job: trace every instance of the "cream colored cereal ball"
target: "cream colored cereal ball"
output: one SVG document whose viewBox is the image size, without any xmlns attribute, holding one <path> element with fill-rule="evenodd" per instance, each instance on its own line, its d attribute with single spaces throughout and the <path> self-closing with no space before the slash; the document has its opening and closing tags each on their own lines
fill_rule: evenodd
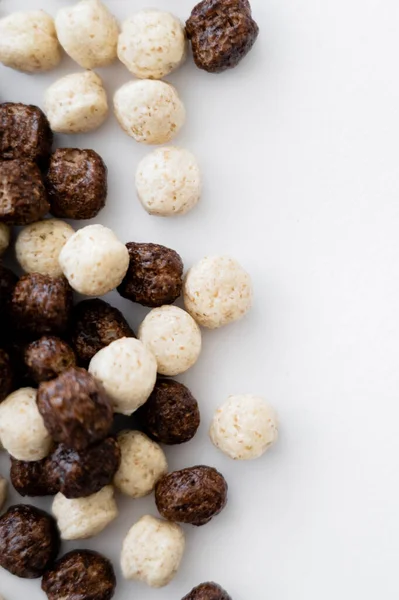
<svg viewBox="0 0 399 600">
<path fill-rule="evenodd" d="M 278 422 L 276 412 L 263 398 L 253 395 L 235 395 L 229 397 L 227 401 L 216 411 L 210 429 L 210 437 L 214 445 L 227 455 L 236 460 L 249 460 L 259 458 L 278 440 Z"/>
<path fill-rule="evenodd" d="M 139 498 L 147 495 L 151 493 L 160 477 L 167 472 L 168 466 L 164 452 L 158 444 L 151 440 L 144 434 L 138 431 L 129 430 L 118 433 L 118 441 L 121 452 L 121 463 L 114 479 L 114 484 L 119 491 L 133 498 Z"/>
<path fill-rule="evenodd" d="M 184 106 L 173 86 L 162 81 L 142 80 L 129 82 L 117 90 L 114 97 L 115 114 L 123 130 L 138 142 L 149 144 L 164 144 L 175 137 L 184 123 L 186 114 Z"/>
<path fill-rule="evenodd" d="M 63 247 L 59 256 L 59 261 L 62 271 L 73 289 L 84 295 L 93 296 L 101 296 L 116 288 L 122 281 L 126 273 L 129 263 L 129 256 L 127 248 L 116 236 L 112 230 L 99 224 L 84 227 L 71 236 Z"/>
<path fill-rule="evenodd" d="M 0 405 L 0 438 L 4 447 L 14 459 L 25 461 L 35 461 L 43 459 L 49 454 L 52 442 L 37 407 L 36 401 L 37 391 L 32 388 L 22 388 L 9 395 Z"/>
<path fill-rule="evenodd" d="M 143 158 L 139 164 L 136 174 L 136 187 L 139 198 L 144 208 L 149 214 L 161 216 L 171 216 L 184 214 L 191 210 L 197 203 L 201 194 L 201 176 L 198 164 L 192 153 L 184 149 L 171 146 L 157 149 Z"/>
<path fill-rule="evenodd" d="M 113 404 L 115 412 L 130 415 L 146 402 L 154 387 L 157 374 L 157 363 L 155 357 L 139 340 L 132 338 L 121 338 L 102 349 L 92 358 L 89 367 L 89 371 L 97 381 L 101 383 Z"/>
<path fill-rule="evenodd" d="M 183 556 L 185 545 L 184 533 L 181 527 L 177 524 L 161 520 L 148 515 L 143 517 L 131 527 L 123 542 L 121 557 L 121 563 L 122 573 L 125 579 L 139 581 L 155 588 L 165 587 L 172 580 L 179 568 Z"/>
<path fill-rule="evenodd" d="M 108 112 L 107 96 L 100 77 L 92 71 L 83 72 L 67 75 L 58 80 L 46 90 L 44 103 L 47 116 L 53 131 L 61 133 L 84 133 L 98 128 L 106 119 Z"/>
<path fill-rule="evenodd" d="M 0 476 L 0 511 L 4 506 L 7 498 L 8 490 L 8 483 L 6 479 L 4 477 Z"/>
<path fill-rule="evenodd" d="M 95 536 L 105 529 L 118 515 L 118 511 L 114 496 L 114 488 L 110 485 L 103 488 L 97 493 L 85 498 L 68 499 L 60 493 L 55 496 L 52 507 L 52 511 L 55 518 L 63 540 L 69 540 L 86 539 Z"/>
<path fill-rule="evenodd" d="M 186 38 L 184 29 L 179 19 L 170 13 L 160 10 L 151 9 L 147 10 L 141 10 L 124 21 L 118 43 L 118 56 L 121 61 L 136 77 L 144 79 L 160 79 L 180 66 L 186 58 Z"/>
<path fill-rule="evenodd" d="M 47 71 L 56 67 L 61 59 L 61 51 L 58 41 L 52 16 L 41 10 L 22 12 L 15 12 L 0 20 L 0 62 L 6 66 L 23 72 L 34 73 Z"/>
<path fill-rule="evenodd" d="M 88 69 L 105 66 L 113 62 L 117 55 L 117 46 L 119 31 L 117 22 L 106 6 L 99 0 L 83 0 L 74 5 L 61 8 L 56 15 L 55 24 L 59 41 L 68 55 L 82 67 Z"/>
<path fill-rule="evenodd" d="M 219 328 L 242 318 L 250 310 L 252 303 L 252 283 L 249 275 L 236 260 L 227 256 L 210 256 L 201 260 L 188 271 L 183 288 L 185 308 L 201 326 L 211 329 Z"/>
<path fill-rule="evenodd" d="M 62 271 L 59 263 L 59 255 L 63 247 L 67 241 L 74 233 L 73 228 L 67 223 L 61 220 L 55 219 L 48 219 L 31 224 L 23 228 L 18 235 L 15 248 L 17 260 L 24 271 L 28 273 L 38 273 L 54 277 L 58 277 L 62 275 Z"/>
<path fill-rule="evenodd" d="M 2 223 L 0 223 L 0 256 L 2 256 L 5 252 L 9 246 L 10 242 L 10 228 L 6 225 Z"/>
<path fill-rule="evenodd" d="M 145 318 L 139 329 L 138 337 L 156 357 L 158 368 L 158 373 L 168 376 L 173 376 L 183 373 L 195 364 L 201 352 L 201 333 L 199 327 L 188 313 L 175 306 L 164 306 L 151 310 Z"/>
</svg>

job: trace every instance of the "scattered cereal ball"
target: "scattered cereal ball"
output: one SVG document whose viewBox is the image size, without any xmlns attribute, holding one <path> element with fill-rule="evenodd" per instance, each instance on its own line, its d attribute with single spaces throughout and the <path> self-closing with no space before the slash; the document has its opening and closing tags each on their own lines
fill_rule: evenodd
<svg viewBox="0 0 399 600">
<path fill-rule="evenodd" d="M 201 333 L 198 326 L 188 313 L 175 306 L 165 306 L 151 310 L 140 326 L 138 337 L 149 349 L 155 355 L 158 366 L 158 373 L 168 376 L 174 376 L 184 372 L 194 365 L 200 355 L 201 347 Z"/>
<path fill-rule="evenodd" d="M 43 419 L 38 410 L 36 402 L 37 391 L 32 388 L 23 388 L 14 392 L 10 395 L 0 405 L 0 438 L 4 447 L 10 455 L 19 460 L 28 461 L 35 461 L 43 459 L 49 454 L 52 442 L 49 434 L 44 424 Z"/>
<path fill-rule="evenodd" d="M 252 285 L 250 277 L 237 261 L 227 256 L 215 256 L 204 258 L 191 268 L 187 273 L 183 288 L 185 309 L 201 326 L 211 329 L 219 328 L 242 318 L 250 310 L 252 303 Z"/>
<path fill-rule="evenodd" d="M 34 497 L 53 496 L 59 491 L 58 484 L 53 475 L 51 459 L 51 454 L 47 457 L 38 461 L 21 461 L 11 457 L 10 479 L 13 486 L 18 493 L 22 496 Z"/>
<path fill-rule="evenodd" d="M 232 600 L 228 593 L 224 590 L 216 583 L 208 582 L 210 583 L 204 583 L 194 588 L 190 593 L 185 596 L 182 600 Z"/>
<path fill-rule="evenodd" d="M 39 220 L 48 212 L 49 208 L 46 191 L 42 179 L 41 173 L 37 165 L 29 161 L 16 159 L 17 160 L 0 161 L 0 179 L 2 188 L 0 198 L 0 220 L 6 224 L 15 225 L 25 225 Z"/>
<path fill-rule="evenodd" d="M 37 383 L 50 380 L 55 378 L 64 371 L 76 364 L 75 355 L 73 351 L 68 344 L 58 337 L 52 336 L 42 336 L 40 339 L 33 342 L 28 345 L 25 350 L 24 359 L 31 377 Z"/>
<path fill-rule="evenodd" d="M 68 499 L 60 493 L 55 496 L 52 507 L 52 511 L 56 519 L 61 535 L 61 539 L 66 540 L 86 539 L 95 536 L 105 529 L 118 515 L 118 511 L 114 496 L 114 492 L 113 487 L 109 485 L 103 488 L 98 492 L 88 497 L 75 499 Z"/>
<path fill-rule="evenodd" d="M 186 57 L 186 38 L 184 29 L 179 19 L 168 12 L 150 9 L 151 10 L 141 10 L 123 22 L 122 29 L 118 42 L 118 56 L 121 61 L 136 77 L 144 79 L 160 79 L 176 69 L 183 63 Z"/>
<path fill-rule="evenodd" d="M 129 264 L 129 254 L 127 248 L 116 236 L 112 230 L 101 225 L 97 224 L 87 226 L 75 233 L 66 243 L 60 253 L 59 262 L 64 274 L 73 289 L 82 294 L 90 296 L 103 295 L 117 287 L 122 281 L 127 271 Z"/>
<path fill-rule="evenodd" d="M 91 69 L 108 65 L 113 62 L 117 55 L 117 43 L 119 31 L 116 20 L 103 3 L 98 0 L 83 0 L 72 6 L 68 6 L 59 10 L 56 16 L 55 23 L 58 38 L 60 43 L 69 56 L 82 67 L 86 69 Z"/>
<path fill-rule="evenodd" d="M 8 483 L 6 479 L 0 475 L 0 509 L 1 511 L 5 504 L 7 499 L 8 489 Z"/>
<path fill-rule="evenodd" d="M 0 257 L 4 254 L 8 247 L 10 243 L 10 228 L 6 225 L 4 223 L 0 223 Z"/>
<path fill-rule="evenodd" d="M 146 515 L 132 526 L 124 540 L 122 548 L 121 559 L 122 573 L 125 579 L 141 581 L 154 588 L 164 587 L 173 579 L 179 568 L 183 556 L 185 545 L 184 532 L 180 526 Z"/>
<path fill-rule="evenodd" d="M 51 16 L 41 10 L 35 11 L 15 12 L 0 20 L 0 61 L 6 66 L 23 72 L 32 73 L 44 72 L 55 68 L 61 60 L 61 54 L 53 20 Z"/>
<path fill-rule="evenodd" d="M 118 436 L 118 441 L 121 451 L 121 463 L 114 479 L 114 484 L 119 491 L 133 498 L 138 498 L 143 497 L 151 493 L 154 489 L 159 478 L 167 472 L 168 467 L 165 455 L 159 445 L 152 441 L 144 434 L 138 431 L 129 430 L 121 432 Z"/>
<path fill-rule="evenodd" d="M 0 349 L 0 402 L 6 398 L 11 392 L 13 387 L 13 371 L 9 355 L 2 349 Z"/>
<path fill-rule="evenodd" d="M 24 271 L 30 273 L 38 273 L 52 277 L 60 277 L 62 273 L 58 260 L 59 255 L 62 248 L 70 237 L 74 234 L 74 230 L 70 225 L 63 221 L 55 219 L 49 219 L 30 224 L 21 230 L 17 238 L 15 247 L 17 260 Z"/>
<path fill-rule="evenodd" d="M 185 121 L 186 114 L 184 106 L 173 86 L 162 81 L 143 80 L 129 82 L 117 90 L 114 97 L 115 114 L 123 130 L 138 142 L 149 144 L 163 144 L 173 139 L 178 133 Z"/>
<path fill-rule="evenodd" d="M 61 133 L 84 133 L 98 128 L 106 119 L 108 112 L 108 106 L 106 94 L 101 78 L 95 73 L 91 71 L 84 72 L 67 75 L 58 80 L 47 89 L 45 96 L 45 108 L 52 130 Z"/>
<path fill-rule="evenodd" d="M 248 460 L 258 458 L 278 440 L 278 427 L 277 416 L 274 410 L 263 398 L 252 395 L 236 395 L 229 398 L 215 413 L 210 430 L 210 437 L 214 445 L 227 455 L 236 460 Z"/>
</svg>

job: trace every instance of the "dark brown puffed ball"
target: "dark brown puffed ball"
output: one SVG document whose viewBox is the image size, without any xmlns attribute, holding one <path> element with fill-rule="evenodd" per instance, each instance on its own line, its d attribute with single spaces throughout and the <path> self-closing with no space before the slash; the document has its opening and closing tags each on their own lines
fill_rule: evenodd
<svg viewBox="0 0 399 600">
<path fill-rule="evenodd" d="M 41 172 L 36 164 L 26 160 L 16 159 L 8 161 L 0 161 L 0 186 L 1 190 L 0 199 L 0 222 L 12 225 L 26 225 L 37 221 L 44 217 L 50 208 L 47 199 L 47 194 L 42 179 Z"/>
<path fill-rule="evenodd" d="M 252 17 L 250 3 L 246 0 L 204 0 L 195 6 L 186 24 L 187 36 L 191 41 L 193 56 L 197 67 L 211 73 L 219 73 L 237 66 L 242 59 L 246 56 L 253 46 L 259 34 L 258 26 Z"/>
<path fill-rule="evenodd" d="M 13 372 L 10 359 L 8 354 L 2 349 L 0 349 L 0 402 L 4 400 L 11 392 L 13 388 Z"/>
<path fill-rule="evenodd" d="M 60 539 L 55 520 L 47 513 L 32 506 L 26 505 L 16 505 L 9 508 L 7 512 L 0 517 L 0 566 L 19 577 L 31 579 L 41 577 L 57 557 L 60 545 Z"/>
<path fill-rule="evenodd" d="M 7 319 L 9 315 L 10 304 L 11 298 L 18 280 L 18 276 L 0 262 L 0 325 L 2 325 L 2 321 Z M 6 325 L 8 323 L 3 323 Z"/>
<path fill-rule="evenodd" d="M 22 496 L 34 497 L 53 496 L 59 492 L 58 481 L 54 478 L 52 465 L 50 456 L 40 461 L 20 461 L 11 457 L 10 479 L 13 486 L 18 493 Z"/>
<path fill-rule="evenodd" d="M 50 205 L 50 211 L 55 217 L 77 219 L 90 219 L 95 217 L 105 205 L 107 193 L 107 169 L 102 159 L 95 151 L 72 148 L 62 148 L 55 151 L 51 157 L 49 169 L 47 174 L 46 183 Z"/>
<path fill-rule="evenodd" d="M 24 359 L 27 366 L 30 377 L 37 383 L 50 380 L 56 377 L 61 373 L 70 367 L 76 365 L 76 360 L 75 355 L 72 349 L 66 342 L 59 338 L 54 336 L 42 336 L 40 339 L 33 342 L 28 345 L 25 350 Z"/>
<path fill-rule="evenodd" d="M 118 288 L 118 292 L 125 298 L 148 307 L 159 307 L 167 304 L 171 304 L 180 296 L 183 282 L 183 261 L 177 252 L 161 245 L 149 243 L 136 243 L 132 242 L 126 244 L 129 254 L 130 261 L 126 276 Z"/>
<path fill-rule="evenodd" d="M 182 600 L 232 600 L 230 596 L 222 587 L 217 584 L 212 582 L 207 582 L 209 583 L 204 583 L 194 588 L 190 593 L 185 596 Z"/>
</svg>

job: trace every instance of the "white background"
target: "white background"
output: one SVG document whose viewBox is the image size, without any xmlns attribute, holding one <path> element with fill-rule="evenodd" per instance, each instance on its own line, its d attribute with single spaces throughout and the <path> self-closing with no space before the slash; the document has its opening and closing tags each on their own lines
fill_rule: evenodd
<svg viewBox="0 0 399 600">
<path fill-rule="evenodd" d="M 180 572 L 172 584 L 160 591 L 120 579 L 118 560 L 122 539 L 131 525 L 144 513 L 156 514 L 153 498 L 137 501 L 119 498 L 120 516 L 100 537 L 74 546 L 95 548 L 112 558 L 118 574 L 117 600 L 177 600 L 203 580 L 217 580 L 237 600 L 376 600 L 397 600 L 399 592 L 399 368 L 399 3 L 395 0 L 253 0 L 253 11 L 262 31 L 253 51 L 238 69 L 216 77 L 197 70 L 190 61 L 168 79 L 176 85 L 187 107 L 188 121 L 176 142 L 197 154 L 205 177 L 202 203 L 188 216 L 170 221 L 148 216 L 139 205 L 134 192 L 134 172 L 139 159 L 151 149 L 137 144 L 118 128 L 113 115 L 97 133 L 57 138 L 57 144 L 97 149 L 109 167 L 110 192 L 107 206 L 98 220 L 116 230 L 122 240 L 162 242 L 180 252 L 187 267 L 208 253 L 228 253 L 238 258 L 253 276 L 256 298 L 253 312 L 241 323 L 204 335 L 204 350 L 198 365 L 183 378 L 200 402 L 203 424 L 193 443 L 166 450 L 171 469 L 204 463 L 216 466 L 225 474 L 230 486 L 229 507 L 205 528 L 187 528 L 187 549 Z M 206 434 L 213 410 L 231 393 L 262 393 L 277 407 L 281 421 L 281 436 L 278 445 L 258 462 L 237 464 L 230 461 L 212 447 Z M 41 104 L 45 88 L 64 73 L 80 70 L 65 58 L 62 67 L 44 76 L 29 76 L 0 68 L 0 100 Z M 43 599 L 39 581 L 22 581 L 0 571 L 0 590 L 7 600 Z M 54 14 L 64 0 L 2 0 L 0 15 L 22 8 L 43 8 Z M 131 77 L 121 64 L 101 70 L 110 99 L 115 89 Z M 109 7 L 121 18 L 155 1 L 108 0 Z M 158 0 L 157 5 L 186 19 L 193 5 L 187 0 Z M 115 296 L 111 297 L 136 328 L 145 311 Z M 9 462 L 3 456 L 0 467 L 6 474 Z"/>
</svg>

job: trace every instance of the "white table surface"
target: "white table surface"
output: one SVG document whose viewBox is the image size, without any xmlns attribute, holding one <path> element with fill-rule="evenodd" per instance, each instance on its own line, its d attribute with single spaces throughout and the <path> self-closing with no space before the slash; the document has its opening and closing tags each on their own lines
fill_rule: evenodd
<svg viewBox="0 0 399 600">
<path fill-rule="evenodd" d="M 109 202 L 98 220 L 116 230 L 123 241 L 155 241 L 177 249 L 188 266 L 209 253 L 228 253 L 238 258 L 253 276 L 256 297 L 252 313 L 241 323 L 204 335 L 204 351 L 198 364 L 182 378 L 199 400 L 203 423 L 195 440 L 185 446 L 166 449 L 171 469 L 204 463 L 216 466 L 226 475 L 230 490 L 228 508 L 203 528 L 186 527 L 187 549 L 180 572 L 170 586 L 158 591 L 121 579 L 118 560 L 122 539 L 130 526 L 144 513 L 156 514 L 153 497 L 140 501 L 119 498 L 120 517 L 96 539 L 63 546 L 95 548 L 109 556 L 117 567 L 117 600 L 179 600 L 197 583 L 215 579 L 227 589 L 235 600 L 369 600 L 398 598 L 399 524 L 399 136 L 399 2 L 392 0 L 253 0 L 253 11 L 262 31 L 252 54 L 235 70 L 216 77 L 197 70 L 190 61 L 168 79 L 176 84 L 187 107 L 188 122 L 175 142 L 194 151 L 202 166 L 205 186 L 201 204 L 186 217 L 168 220 L 147 216 L 136 199 L 133 180 L 137 161 L 151 149 L 137 144 L 119 129 L 113 115 L 97 133 L 57 138 L 57 144 L 93 148 L 103 156 L 109 168 Z M 281 435 L 278 445 L 263 458 L 251 463 L 234 463 L 213 448 L 206 434 L 213 410 L 231 393 L 253 393 L 265 395 L 280 411 Z M 63 74 L 80 70 L 66 58 L 62 67 L 46 75 L 28 76 L 0 67 L 0 101 L 19 101 L 41 105 L 45 88 Z M 41 600 L 40 581 L 21 581 L 1 570 L 0 589 L 6 600 Z M 54 14 L 64 0 L 1 0 L 0 16 L 25 8 L 43 8 Z M 110 99 L 115 89 L 131 77 L 120 63 L 101 71 Z M 154 0 L 108 0 L 109 6 L 120 19 L 139 8 L 154 5 Z M 186 19 L 193 5 L 186 0 L 158 0 L 157 5 Z M 115 295 L 110 300 L 121 308 L 136 327 L 145 311 Z M 0 470 L 7 474 L 8 462 L 4 455 L 0 460 Z M 50 507 L 50 502 L 37 501 L 37 506 Z"/>
</svg>

